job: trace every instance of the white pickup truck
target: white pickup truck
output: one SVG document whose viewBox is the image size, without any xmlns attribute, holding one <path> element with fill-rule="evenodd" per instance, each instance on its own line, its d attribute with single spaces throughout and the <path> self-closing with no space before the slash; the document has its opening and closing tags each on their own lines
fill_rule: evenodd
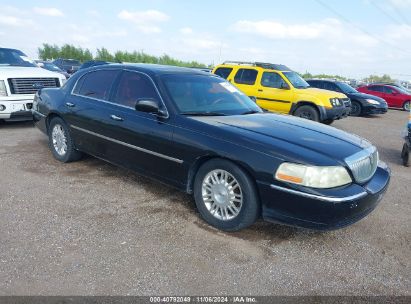
<svg viewBox="0 0 411 304">
<path fill-rule="evenodd" d="M 31 120 L 32 116 L 31 111 L 34 95 L 38 90 L 42 88 L 61 87 L 67 79 L 61 74 L 49 71 L 39 67 L 21 51 L 13 49 L 4 48 L 0 48 L 0 120 L 12 121 Z"/>
</svg>

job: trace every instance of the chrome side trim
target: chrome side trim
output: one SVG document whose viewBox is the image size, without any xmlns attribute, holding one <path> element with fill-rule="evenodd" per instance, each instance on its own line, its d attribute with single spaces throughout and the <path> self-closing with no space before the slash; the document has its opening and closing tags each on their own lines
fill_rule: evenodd
<svg viewBox="0 0 411 304">
<path fill-rule="evenodd" d="M 271 184 L 270 186 L 273 190 L 274 189 L 282 191 L 301 196 L 312 199 L 324 201 L 329 202 L 333 202 L 337 203 L 341 202 L 350 201 L 354 200 L 359 199 L 367 195 L 367 191 L 366 193 L 365 191 L 355 195 L 344 197 L 329 197 L 316 195 L 303 192 L 290 189 Z"/>
<path fill-rule="evenodd" d="M 36 114 L 44 118 L 47 116 L 35 110 L 31 109 L 32 114 Z"/>
<path fill-rule="evenodd" d="M 175 158 L 159 153 L 140 147 L 133 145 L 102 135 L 82 128 L 73 125 L 69 126 L 72 128 L 98 137 L 130 148 L 143 152 L 159 157 L 165 159 L 181 164 L 183 163 L 183 160 L 182 160 Z"/>
</svg>

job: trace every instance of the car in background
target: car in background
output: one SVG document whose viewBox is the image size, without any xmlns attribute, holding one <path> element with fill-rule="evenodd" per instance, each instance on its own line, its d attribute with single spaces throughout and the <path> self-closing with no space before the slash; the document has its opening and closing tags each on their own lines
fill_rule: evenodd
<svg viewBox="0 0 411 304">
<path fill-rule="evenodd" d="M 61 69 L 71 75 L 72 74 L 76 72 L 80 67 L 81 65 L 80 61 L 72 59 L 67 59 L 59 58 L 51 62 Z"/>
<path fill-rule="evenodd" d="M 67 80 L 70 76 L 71 75 L 62 70 L 50 61 L 40 60 L 34 60 L 37 65 L 42 68 L 47 70 L 59 73 L 65 76 Z"/>
<path fill-rule="evenodd" d="M 103 61 L 101 60 L 90 60 L 85 62 L 79 67 L 79 71 L 80 70 L 91 67 L 95 66 L 100 65 L 110 64 L 114 62 Z"/>
<path fill-rule="evenodd" d="M 220 77 L 191 69 L 147 64 L 122 65 L 114 64 L 81 70 L 73 75 L 62 89 L 43 89 L 38 92 L 33 102 L 33 113 L 37 127 L 48 136 L 50 149 L 56 159 L 65 163 L 79 159 L 82 153 L 90 154 L 114 164 L 125 167 L 168 184 L 193 195 L 199 212 L 207 223 L 222 230 L 235 231 L 248 227 L 261 217 L 266 220 L 321 230 L 342 228 L 359 220 L 374 210 L 387 188 L 390 180 L 390 170 L 379 159 L 377 149 L 368 141 L 334 128 L 295 117 L 263 112 L 261 108 L 237 88 Z"/>
<path fill-rule="evenodd" d="M 327 124 L 331 124 L 335 120 L 347 117 L 351 110 L 351 104 L 349 98 L 341 93 L 327 91 L 313 88 L 297 73 L 283 65 L 257 62 L 247 62 L 229 61 L 215 67 L 213 73 L 227 80 L 252 99 L 262 108 L 274 112 L 288 114 Z"/>
<path fill-rule="evenodd" d="M 67 79 L 61 74 L 53 72 L 40 68 L 34 61 L 29 58 L 20 50 L 7 48 L 0 48 L 0 120 L 15 121 L 32 120 L 33 118 L 31 110 L 33 103 L 34 94 L 41 88 L 54 88 L 62 86 Z"/>
<path fill-rule="evenodd" d="M 366 94 L 359 92 L 355 89 L 346 83 L 340 81 L 317 79 L 307 80 L 311 87 L 344 93 L 351 101 L 351 109 L 350 116 L 359 116 L 373 114 L 383 114 L 387 112 L 388 106 L 385 100 L 376 96 Z"/>
<path fill-rule="evenodd" d="M 390 85 L 370 84 L 372 85 L 365 86 L 358 88 L 358 91 L 364 93 L 376 96 L 384 99 L 388 103 L 388 107 L 397 108 L 401 108 L 406 111 L 410 111 L 411 94 L 407 91 L 399 87 L 394 86 Z"/>
</svg>

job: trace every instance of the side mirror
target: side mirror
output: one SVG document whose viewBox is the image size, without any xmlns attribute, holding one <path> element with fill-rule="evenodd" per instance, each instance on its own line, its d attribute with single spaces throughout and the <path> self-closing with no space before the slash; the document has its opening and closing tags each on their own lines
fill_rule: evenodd
<svg viewBox="0 0 411 304">
<path fill-rule="evenodd" d="M 280 86 L 280 89 L 289 90 L 290 88 L 288 84 L 284 82 L 282 82 Z"/>
<path fill-rule="evenodd" d="M 153 99 L 145 98 L 147 99 L 141 99 L 137 100 L 135 107 L 136 110 L 142 112 L 155 114 L 159 114 L 162 116 L 167 116 L 167 113 L 164 111 L 160 109 L 159 104 L 157 100 Z"/>
</svg>

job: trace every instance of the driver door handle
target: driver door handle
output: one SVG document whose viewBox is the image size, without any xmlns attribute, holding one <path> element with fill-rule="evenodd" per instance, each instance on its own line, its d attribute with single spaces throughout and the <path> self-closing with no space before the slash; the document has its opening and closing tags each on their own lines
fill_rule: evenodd
<svg viewBox="0 0 411 304">
<path fill-rule="evenodd" d="M 122 121 L 125 120 L 121 117 L 115 115 L 111 115 L 110 118 L 116 121 Z"/>
<path fill-rule="evenodd" d="M 262 89 L 258 89 L 258 92 L 263 92 L 263 90 Z"/>
</svg>

